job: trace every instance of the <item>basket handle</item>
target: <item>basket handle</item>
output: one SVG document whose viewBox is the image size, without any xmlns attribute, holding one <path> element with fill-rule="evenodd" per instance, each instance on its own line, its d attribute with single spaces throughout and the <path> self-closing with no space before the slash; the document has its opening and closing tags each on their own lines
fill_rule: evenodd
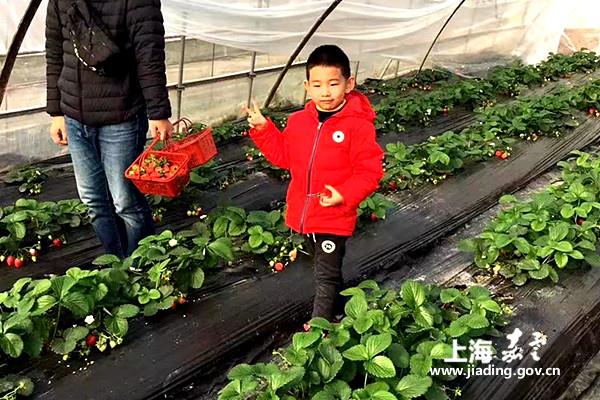
<svg viewBox="0 0 600 400">
<path fill-rule="evenodd" d="M 179 124 L 182 123 L 183 123 L 186 134 L 189 133 L 190 130 L 193 124 L 191 120 L 190 119 L 186 117 L 183 117 L 173 122 L 173 126 L 177 129 L 176 130 L 179 128 Z"/>
</svg>

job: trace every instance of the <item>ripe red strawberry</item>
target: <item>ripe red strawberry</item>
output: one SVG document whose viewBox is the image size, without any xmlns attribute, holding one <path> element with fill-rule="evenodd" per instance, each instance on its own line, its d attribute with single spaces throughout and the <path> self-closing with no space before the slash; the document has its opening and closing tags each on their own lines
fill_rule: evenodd
<svg viewBox="0 0 600 400">
<path fill-rule="evenodd" d="M 277 262 L 276 264 L 275 262 L 274 268 L 277 272 L 281 272 L 283 271 L 285 267 L 283 263 L 279 262 Z"/>
<path fill-rule="evenodd" d="M 303 328 L 305 332 L 308 332 L 309 331 L 311 327 L 310 324 L 306 323 L 304 325 L 303 323 Z"/>
<path fill-rule="evenodd" d="M 54 247 L 59 248 L 63 247 L 62 246 L 62 240 L 59 238 L 55 238 L 52 243 Z"/>
<path fill-rule="evenodd" d="M 389 187 L 392 191 L 396 191 L 398 189 L 398 185 L 396 181 L 394 180 L 393 180 L 389 182 Z"/>
<path fill-rule="evenodd" d="M 581 226 L 585 221 L 586 220 L 580 217 L 578 217 L 576 223 Z"/>
<path fill-rule="evenodd" d="M 508 157 L 508 153 L 504 152 L 503 151 L 500 157 L 502 160 L 506 160 Z"/>
<path fill-rule="evenodd" d="M 500 158 L 503 153 L 503 151 L 501 150 L 496 150 L 495 152 L 495 156 L 499 158 Z"/>
<path fill-rule="evenodd" d="M 588 111 L 588 114 L 594 116 L 596 112 L 596 109 L 594 107 L 590 107 Z"/>
<path fill-rule="evenodd" d="M 177 302 L 175 302 L 171 305 L 171 309 L 175 310 L 177 307 Z"/>
<path fill-rule="evenodd" d="M 20 258 L 18 258 L 14 260 L 14 267 L 18 269 L 22 267 L 25 264 L 24 259 Z"/>
<path fill-rule="evenodd" d="M 248 134 L 248 131 L 244 131 L 240 134 L 244 137 L 248 136 L 249 132 Z"/>
<path fill-rule="evenodd" d="M 15 264 L 15 260 L 16 260 L 14 256 L 8 256 L 6 259 L 6 263 L 9 267 L 13 267 Z"/>
<path fill-rule="evenodd" d="M 372 212 L 370 216 L 370 218 L 372 222 L 376 222 L 379 219 L 376 213 L 374 212 Z"/>
<path fill-rule="evenodd" d="M 187 301 L 186 297 L 182 296 L 180 296 L 177 301 L 178 304 L 182 305 L 186 303 Z"/>
<path fill-rule="evenodd" d="M 97 341 L 97 337 L 94 335 L 91 334 L 87 336 L 86 340 L 86 344 L 88 347 L 92 347 L 96 345 Z"/>
</svg>

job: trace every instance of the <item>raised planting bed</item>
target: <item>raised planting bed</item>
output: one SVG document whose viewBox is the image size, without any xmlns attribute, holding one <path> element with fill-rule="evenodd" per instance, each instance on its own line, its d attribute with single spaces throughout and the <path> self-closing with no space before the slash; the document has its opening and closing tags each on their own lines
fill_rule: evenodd
<svg viewBox="0 0 600 400">
<path fill-rule="evenodd" d="M 298 324 L 305 319 L 312 300 L 312 275 L 307 260 L 300 260 L 297 264 L 287 269 L 284 273 L 241 282 L 191 302 L 185 312 L 185 318 L 177 314 L 166 315 L 149 323 L 150 329 L 142 320 L 132 323 L 131 339 L 110 356 L 98 358 L 92 368 L 73 374 L 67 370 L 36 368 L 29 369 L 38 385 L 38 398 L 125 398 L 132 399 L 155 398 L 244 350 L 247 343 L 290 323 Z M 509 161 L 488 163 L 474 168 L 440 186 L 424 188 L 415 194 L 402 196 L 398 206 L 384 222 L 374 225 L 353 239 L 346 258 L 346 280 L 350 285 L 376 272 L 385 265 L 395 264 L 402 255 L 423 247 L 452 231 L 491 206 L 501 194 L 516 190 L 566 156 L 571 150 L 585 147 L 599 136 L 600 124 L 597 120 L 588 120 L 573 132 L 559 139 L 543 138 L 534 143 L 516 149 Z M 129 372 L 126 379 L 114 379 L 114 373 L 126 365 Z"/>
<path fill-rule="evenodd" d="M 418 156 L 414 160 L 408 159 L 409 163 L 417 161 L 419 163 L 417 159 L 424 157 L 423 161 L 429 160 L 429 165 L 420 171 L 417 171 L 417 165 L 404 165 L 400 163 L 399 167 L 395 173 L 400 172 L 400 174 L 396 175 L 392 174 L 390 178 L 395 179 L 397 175 L 399 179 L 408 176 L 425 172 L 427 168 L 432 168 L 433 174 L 433 178 L 431 175 L 431 171 L 428 179 L 417 179 L 413 181 L 414 184 L 410 186 L 417 189 L 415 198 L 419 199 L 419 195 L 424 199 L 426 199 L 426 195 L 429 189 L 422 187 L 421 183 L 432 181 L 435 185 L 436 181 L 435 174 L 443 173 L 443 179 L 446 179 L 448 173 L 455 171 L 464 171 L 464 165 L 469 166 L 466 170 L 470 177 L 474 171 L 482 167 L 472 167 L 473 164 L 488 160 L 491 155 L 493 155 L 494 145 L 493 143 L 487 143 L 490 140 L 496 139 L 500 141 L 502 139 L 503 146 L 509 143 L 508 141 L 504 141 L 503 137 L 505 133 L 507 137 L 518 135 L 522 131 L 528 132 L 528 128 L 535 138 L 534 141 L 545 134 L 554 134 L 559 135 L 559 129 L 578 125 L 577 121 L 574 120 L 576 116 L 573 112 L 572 107 L 576 102 L 576 107 L 581 110 L 583 109 L 587 110 L 587 107 L 598 106 L 596 99 L 591 97 L 590 98 L 591 92 L 583 96 L 578 95 L 572 100 L 567 96 L 563 96 L 557 91 L 558 96 L 552 95 L 545 98 L 537 100 L 535 98 L 532 102 L 526 101 L 518 101 L 522 104 L 516 104 L 516 108 L 512 106 L 503 108 L 509 113 L 506 115 L 502 115 L 500 111 L 494 118 L 495 111 L 485 113 L 487 118 L 495 124 L 496 129 L 489 129 L 495 126 L 493 125 L 485 126 L 484 131 L 488 129 L 495 133 L 490 137 L 478 137 L 481 135 L 478 131 L 472 139 L 479 141 L 484 140 L 486 143 L 480 143 L 474 153 L 470 148 L 471 135 L 466 142 L 460 139 L 448 141 L 449 136 L 446 135 L 438 141 L 434 139 L 430 141 L 422 146 L 417 146 L 418 149 L 410 150 Z M 419 223 L 414 224 L 415 231 L 418 235 L 412 239 L 420 240 L 419 244 L 406 237 L 400 237 L 400 240 L 404 240 L 404 243 L 399 244 L 395 243 L 392 243 L 392 250 L 385 256 L 393 257 L 403 253 L 412 248 L 417 248 L 432 239 L 447 232 L 443 226 L 440 232 L 430 231 L 432 232 L 423 231 L 419 232 L 419 229 L 423 229 L 423 224 L 421 220 L 421 224 L 419 226 L 415 226 Z M 209 290 L 205 290 L 193 292 L 192 298 L 198 298 L 202 295 L 202 298 L 211 299 L 229 291 L 231 287 L 233 287 L 241 281 L 240 286 L 247 285 L 248 275 L 241 274 L 238 279 L 237 277 L 232 279 L 232 275 L 227 276 L 223 284 L 219 279 L 212 282 Z M 358 274 L 361 272 L 368 274 L 373 271 L 373 261 L 370 257 L 376 257 L 380 255 L 375 253 L 380 249 L 374 248 L 371 254 L 367 254 L 365 259 L 361 259 L 358 263 L 354 265 L 355 268 L 351 272 Z M 450 226 L 454 226 L 452 217 L 460 221 L 463 221 L 463 214 L 460 214 L 457 209 L 453 209 L 448 212 L 443 208 L 441 213 L 437 208 L 437 215 L 441 218 L 447 218 L 446 222 L 451 221 Z M 223 247 L 224 243 L 217 243 L 219 239 L 214 244 L 215 246 L 210 248 L 211 251 L 220 253 L 220 255 L 216 253 L 211 255 L 210 262 L 208 266 L 213 265 L 215 261 L 214 256 L 221 257 L 225 259 L 232 259 L 226 255 L 227 250 Z M 367 203 L 366 208 L 362 211 L 371 212 L 370 210 L 375 210 L 371 215 L 371 219 L 375 217 L 382 218 L 384 214 L 379 208 L 379 199 L 374 198 Z M 138 255 L 151 261 L 151 260 L 156 259 L 157 253 L 152 249 L 152 245 L 147 246 L 148 240 L 147 243 L 142 245 L 139 250 L 143 251 Z M 163 242 L 161 243 L 166 246 L 168 241 L 169 247 L 179 246 L 177 242 L 186 236 L 177 236 L 178 241 L 174 239 L 173 236 L 161 236 L 156 238 L 149 238 L 150 241 L 158 240 Z M 554 112 L 562 116 L 558 118 L 555 117 L 550 119 L 546 118 L 548 114 L 545 115 L 539 110 L 534 109 L 542 107 L 542 101 L 545 101 L 550 110 L 550 115 Z M 197 289 L 201 287 L 204 280 L 202 272 L 202 279 L 195 271 L 194 274 L 195 284 L 192 286 Z M 134 306 L 133 306 L 118 312 L 130 317 L 138 313 L 132 309 L 138 309 Z M 177 259 L 185 261 L 186 254 L 188 254 L 186 249 L 177 247 L 173 250 L 176 250 L 179 257 L 184 257 Z M 161 303 L 160 307 L 169 308 L 170 305 L 175 303 L 167 303 L 173 301 L 168 293 L 163 295 L 168 297 L 164 299 L 166 302 Z M 385 224 L 371 229 L 366 232 L 373 232 L 381 230 L 388 236 L 391 232 L 385 232 L 387 224 Z M 398 197 L 400 197 L 400 205 L 406 205 L 411 195 L 404 193 Z M 147 273 L 153 281 L 152 275 L 156 273 L 157 268 L 164 268 L 157 264 L 155 265 L 149 264 L 154 267 Z M 539 128 L 527 120 L 528 110 L 534 110 L 534 112 L 530 115 L 529 119 L 539 121 Z M 445 159 L 443 153 L 447 153 L 452 148 L 456 148 L 455 145 L 465 147 L 457 153 L 452 153 L 445 154 Z M 263 278 L 264 272 L 254 278 L 259 282 L 265 282 L 273 278 Z M 80 271 L 71 271 L 70 274 L 76 274 L 72 276 L 87 276 L 88 272 L 84 273 Z M 426 200 L 425 200 L 426 207 L 430 207 L 431 216 L 434 216 L 433 211 L 435 207 Z M 576 140 L 570 142 L 566 138 L 561 140 L 561 143 L 568 143 L 568 145 L 577 145 Z M 450 170 L 442 164 L 449 164 L 444 160 L 452 159 L 452 164 Z M 201 238 L 200 242 L 196 243 L 199 247 L 191 251 L 196 251 L 201 250 L 203 245 L 200 243 L 205 239 Z M 398 219 L 399 217 L 400 222 L 405 222 L 396 213 L 392 213 L 392 219 Z M 222 170 L 229 168 L 233 168 L 237 163 L 235 160 L 231 165 L 226 165 Z M 270 327 L 261 325 L 259 327 L 261 331 L 269 331 Z M 470 207 L 475 210 L 479 205 L 475 204 L 467 203 L 467 207 Z M 573 115 L 573 120 L 567 120 L 561 115 Z M 505 183 L 510 189 L 511 185 L 515 185 L 519 183 L 511 182 L 506 181 Z M 306 284 L 311 282 L 309 281 L 301 282 L 300 286 L 306 289 Z M 11 354 L 19 354 L 20 350 L 16 349 L 12 349 Z M 272 324 L 277 324 L 278 320 L 279 319 L 275 318 L 269 321 Z M 204 253 L 200 254 L 196 252 L 196 256 L 201 257 L 200 259 L 204 260 Z M 484 203 L 490 199 L 483 196 L 480 200 Z M 530 171 L 535 171 L 536 166 L 532 165 L 529 165 Z M 192 265 L 193 269 L 197 270 L 201 269 L 199 265 Z M 526 178 L 529 176 L 516 174 L 516 177 Z M 195 232 L 192 232 L 194 236 L 201 231 L 196 231 L 197 228 L 194 228 Z M 543 139 L 537 143 L 548 142 L 548 139 Z M 395 192 L 397 188 L 394 188 L 390 185 L 391 192 Z M 459 161 L 464 161 L 460 165 L 455 163 L 454 160 Z M 544 92 L 552 88 L 540 88 Z M 6 302 L 7 307 L 11 308 L 15 307 Z M 137 327 L 138 322 L 133 322 L 132 326 Z M 543 160 L 541 158 L 536 160 L 543 164 Z M 216 228 L 216 224 L 212 229 L 221 230 L 221 228 Z M 431 220 L 431 224 L 435 225 L 436 221 Z M 137 331 L 133 328 L 134 338 Z M 453 212 L 457 213 L 454 217 L 450 214 Z M 596 114 L 597 117 L 597 112 L 590 112 L 591 115 Z M 505 151 L 512 151 L 507 146 Z M 69 308 L 73 307 L 74 303 L 70 303 Z M 465 188 L 460 194 L 464 196 Z M 82 310 L 78 313 L 74 311 L 74 313 L 81 315 Z M 551 157 L 558 156 L 554 152 Z M 483 185 L 483 187 L 491 190 L 491 188 Z M 390 244 L 384 242 L 383 247 Z M 233 229 L 237 231 L 239 227 L 237 226 Z M 550 147 L 544 149 L 544 151 L 548 151 Z M 305 299 L 301 297 L 300 301 L 305 301 Z M 487 124 L 487 121 L 483 121 L 482 124 Z M 58 344 L 60 343 L 53 343 L 53 347 Z M 363 239 L 369 237 L 362 235 Z M 407 170 L 410 175 L 405 175 Z M 488 193 L 487 196 L 493 196 L 492 194 Z M 540 135 L 534 134 L 538 132 L 542 134 Z M 179 296 L 179 290 L 175 293 Z M 141 295 L 140 299 L 141 299 L 146 295 Z M 146 304 L 140 300 L 139 300 L 141 304 Z M 576 90 L 577 94 L 582 91 Z M 384 256 L 383 262 L 387 261 Z M 477 196 L 483 193 L 476 193 Z M 3 347 L 4 352 L 8 351 Z M 524 139 L 524 134 L 520 136 Z M 500 179 L 500 183 L 503 183 L 502 179 Z M 237 211 L 227 211 L 232 212 L 237 213 Z M 142 249 L 146 245 L 146 250 Z M 179 281 L 179 277 L 177 277 L 176 281 Z M 174 225 L 173 225 L 176 230 L 178 228 Z M 498 109 L 502 111 L 503 107 Z M 257 164 L 263 167 L 261 163 Z M 438 203 L 436 207 L 441 206 Z M 504 117 L 506 121 L 502 121 Z M 494 135 L 498 135 L 495 139 Z M 425 153 L 421 153 L 424 149 Z M 215 233 L 215 237 L 217 237 L 217 233 Z M 380 245 L 383 243 L 378 243 L 376 244 Z M 201 268 L 205 268 L 204 264 Z M 267 288 L 267 292 L 271 289 Z M 57 350 L 60 352 L 65 350 Z M 66 352 L 70 352 L 70 350 L 66 350 Z M 190 237 L 188 232 L 187 237 Z M 65 340 L 68 338 L 65 335 Z M 506 118 L 508 114 L 510 117 Z M 517 121 L 522 121 L 518 123 L 516 123 Z M 578 129 L 576 132 L 580 133 Z M 517 155 L 519 151 L 517 148 Z M 410 225 L 408 229 L 412 228 Z M 203 271 L 196 271 L 199 273 Z M 59 309 L 59 316 L 60 314 L 60 307 Z M 245 340 L 243 337 L 241 341 Z M 58 372 L 60 376 L 62 373 Z M 566 137 L 572 136 L 571 134 Z M 424 241 L 421 239 L 426 238 Z M 111 314 L 107 311 L 108 315 Z M 595 121 L 591 121 L 593 124 Z M 518 147 L 524 147 L 523 145 Z M 389 182 L 393 184 L 393 181 Z M 498 182 L 494 182 L 496 185 Z M 389 240 L 395 240 L 395 238 Z M 364 240 L 368 243 L 368 240 Z M 289 258 L 292 258 L 291 254 Z M 249 277 L 252 278 L 252 274 Z M 181 289 L 185 291 L 187 289 Z M 99 297 L 100 300 L 103 297 Z M 113 310 L 113 313 L 117 312 Z M 290 317 L 294 319 L 294 316 Z M 215 347 L 219 349 L 219 346 Z M 42 361 L 44 364 L 46 361 Z M 224 240 L 227 241 L 226 237 Z M 99 295 L 102 296 L 101 292 Z M 234 339 L 229 338 L 233 341 Z M 110 319 L 108 316 L 106 318 Z M 111 330 L 109 326 L 109 331 Z M 61 335 L 63 334 L 61 330 Z M 67 332 L 66 334 L 71 334 Z M 214 365 L 214 360 L 212 361 Z M 513 123 L 514 119 L 515 123 Z M 375 204 L 375 208 L 373 208 Z M 233 219 L 239 218 L 237 217 Z"/>
<path fill-rule="evenodd" d="M 59 250 L 48 251 L 36 264 L 31 263 L 20 269 L 12 269 L 4 268 L 0 269 L 0 291 L 8 290 L 19 278 L 30 277 L 37 278 L 52 274 L 61 274 L 69 268 L 75 266 L 84 266 L 103 253 L 103 249 L 89 224 L 70 235 L 68 244 Z M 197 201 L 204 205 L 204 209 L 208 212 L 220 205 L 230 204 L 249 209 L 259 209 L 270 208 L 271 202 L 284 198 L 287 184 L 269 177 L 263 174 L 256 174 L 243 181 L 231 186 L 223 192 L 217 191 L 203 192 Z M 174 218 L 166 221 L 162 228 L 176 230 L 184 229 L 196 222 L 198 218 L 189 218 L 182 212 L 179 218 Z"/>
<path fill-rule="evenodd" d="M 496 359 L 491 362 L 494 367 L 510 367 L 514 375 L 509 380 L 502 376 L 490 377 L 475 376 L 468 380 L 460 378 L 446 384 L 448 395 L 462 393 L 462 398 L 473 399 L 487 398 L 498 399 L 556 399 L 568 387 L 571 380 L 598 350 L 598 342 L 594 332 L 598 327 L 597 316 L 599 297 L 593 295 L 598 287 L 599 269 L 583 264 L 578 270 L 566 269 L 559 272 L 560 285 L 555 286 L 550 282 L 533 282 L 519 288 L 498 277 L 483 273 L 481 269 L 473 266 L 473 255 L 459 251 L 460 240 L 478 236 L 498 211 L 508 207 L 499 205 L 473 219 L 456 233 L 437 242 L 429 249 L 416 253 L 387 268 L 378 271 L 375 278 L 383 287 L 400 290 L 409 278 L 459 289 L 476 285 L 483 285 L 490 289 L 497 302 L 510 302 L 514 314 L 509 325 L 501 329 L 505 335 L 518 328 L 524 332 L 519 344 L 525 348 L 523 361 L 515 361 L 508 365 Z M 223 373 L 216 372 L 208 376 L 203 376 L 169 393 L 168 399 L 212 399 L 217 397 L 217 392 L 228 382 Z M 268 362 L 273 358 L 271 352 L 287 346 L 295 328 L 291 326 L 281 328 L 282 335 L 270 338 L 269 343 L 258 343 L 252 351 L 244 351 L 237 354 L 237 358 L 228 360 L 229 364 Z M 526 200 L 561 181 L 561 175 L 555 169 L 538 178 L 516 195 L 520 198 Z M 527 343 L 531 340 L 532 332 L 542 332 L 548 336 L 548 342 L 538 350 L 539 362 L 533 362 Z M 560 375 L 546 376 L 540 375 L 517 379 L 517 368 L 560 368 Z M 507 349 L 508 340 L 501 334 L 490 338 L 499 353 Z M 414 372 L 411 360 L 411 372 L 404 368 L 395 380 L 388 381 L 391 385 L 391 392 L 397 394 L 394 383 L 407 374 Z M 428 393 L 427 398 L 449 398 Z M 459 365 L 437 363 L 433 365 L 455 367 Z M 244 369 L 238 369 L 238 376 L 245 376 Z M 371 375 L 369 383 L 377 379 Z M 321 373 L 326 374 L 327 369 L 320 369 Z M 353 387 L 361 386 L 356 380 Z M 402 337 L 408 333 L 398 331 Z M 279 396 L 287 391 L 281 390 Z"/>
</svg>

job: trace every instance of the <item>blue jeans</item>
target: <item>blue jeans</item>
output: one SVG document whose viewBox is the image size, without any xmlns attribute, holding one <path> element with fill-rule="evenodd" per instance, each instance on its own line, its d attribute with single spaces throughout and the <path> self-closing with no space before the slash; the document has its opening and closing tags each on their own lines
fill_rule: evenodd
<svg viewBox="0 0 600 400">
<path fill-rule="evenodd" d="M 148 129 L 148 122 L 144 113 L 140 113 L 135 118 L 119 124 L 96 127 L 87 126 L 69 117 L 65 117 L 69 149 L 72 159 L 79 196 L 84 204 L 88 206 L 92 225 L 106 252 L 121 257 L 129 256 L 137 247 L 139 241 L 154 232 L 154 228 L 151 211 L 145 198 L 124 175 L 125 170 L 143 150 Z"/>
</svg>

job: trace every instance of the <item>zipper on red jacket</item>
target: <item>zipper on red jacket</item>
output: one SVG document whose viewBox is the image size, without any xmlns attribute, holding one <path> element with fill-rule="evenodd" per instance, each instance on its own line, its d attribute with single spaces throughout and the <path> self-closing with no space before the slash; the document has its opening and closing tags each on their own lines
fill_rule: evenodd
<svg viewBox="0 0 600 400">
<path fill-rule="evenodd" d="M 307 190 L 303 211 L 301 215 L 300 229 L 300 233 L 304 233 L 304 225 L 306 213 L 310 202 L 309 203 L 310 196 L 312 169 L 315 156 L 320 135 L 324 122 L 319 122 L 317 133 L 313 145 L 311 156 L 308 167 Z"/>
</svg>

